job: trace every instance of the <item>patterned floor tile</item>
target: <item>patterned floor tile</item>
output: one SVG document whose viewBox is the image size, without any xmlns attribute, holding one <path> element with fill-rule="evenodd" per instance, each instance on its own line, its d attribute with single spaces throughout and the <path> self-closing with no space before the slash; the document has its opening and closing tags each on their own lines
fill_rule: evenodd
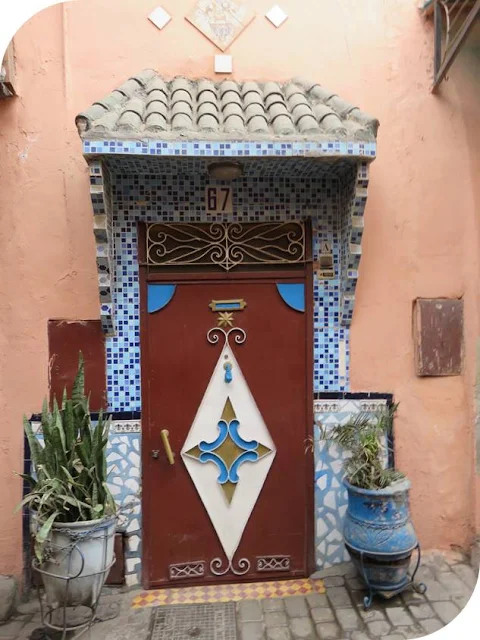
<svg viewBox="0 0 480 640">
<path fill-rule="evenodd" d="M 134 598 L 132 602 L 132 608 L 137 609 L 139 608 L 178 604 L 197 604 L 236 601 L 254 599 L 262 599 L 301 595 L 306 595 L 312 593 L 325 593 L 325 588 L 322 580 L 298 579 L 296 580 L 288 580 L 250 583 L 209 585 L 197 587 L 171 588 L 143 592 Z"/>
</svg>

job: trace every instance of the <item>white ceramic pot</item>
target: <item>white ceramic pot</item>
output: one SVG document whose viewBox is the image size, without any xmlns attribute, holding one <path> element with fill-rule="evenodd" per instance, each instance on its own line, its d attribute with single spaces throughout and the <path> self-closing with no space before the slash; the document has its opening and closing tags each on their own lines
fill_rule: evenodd
<svg viewBox="0 0 480 640">
<path fill-rule="evenodd" d="M 48 546 L 52 549 L 51 557 L 41 565 L 42 579 L 48 604 L 54 608 L 62 606 L 72 607 L 81 605 L 91 607 L 95 604 L 108 574 L 107 568 L 112 564 L 114 557 L 114 539 L 116 528 L 116 517 L 110 517 L 103 519 L 72 523 L 55 523 L 52 528 Z"/>
</svg>

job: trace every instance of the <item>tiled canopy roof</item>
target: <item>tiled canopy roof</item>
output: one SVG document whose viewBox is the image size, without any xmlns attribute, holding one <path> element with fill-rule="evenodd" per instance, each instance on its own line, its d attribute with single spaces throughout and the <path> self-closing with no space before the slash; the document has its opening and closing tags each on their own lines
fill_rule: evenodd
<svg viewBox="0 0 480 640">
<path fill-rule="evenodd" d="M 379 122 L 320 85 L 301 79 L 294 79 L 284 83 L 223 80 L 219 82 L 204 79 L 190 80 L 181 76 L 167 81 L 152 70 L 146 70 L 130 79 L 77 116 L 76 122 L 80 135 L 85 138 L 101 135 L 102 138 L 221 139 L 309 139 L 339 139 L 375 141 Z"/>
</svg>

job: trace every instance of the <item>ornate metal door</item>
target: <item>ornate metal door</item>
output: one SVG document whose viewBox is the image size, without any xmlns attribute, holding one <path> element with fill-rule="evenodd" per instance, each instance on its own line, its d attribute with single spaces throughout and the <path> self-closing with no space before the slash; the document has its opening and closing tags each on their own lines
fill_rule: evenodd
<svg viewBox="0 0 480 640">
<path fill-rule="evenodd" d="M 310 533 L 307 506 L 313 476 L 305 452 L 305 439 L 310 431 L 310 366 L 307 355 L 308 316 L 305 312 L 305 279 L 302 271 L 288 277 L 284 274 L 230 274 L 227 279 L 209 273 L 194 281 L 192 275 L 164 282 L 164 275 L 145 274 L 143 285 L 142 370 L 143 404 L 143 493 L 144 569 L 146 586 L 306 576 Z"/>
</svg>

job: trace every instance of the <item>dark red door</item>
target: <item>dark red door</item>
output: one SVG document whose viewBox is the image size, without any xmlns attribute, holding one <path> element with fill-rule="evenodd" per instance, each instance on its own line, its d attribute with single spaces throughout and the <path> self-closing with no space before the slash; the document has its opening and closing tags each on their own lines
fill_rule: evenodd
<svg viewBox="0 0 480 640">
<path fill-rule="evenodd" d="M 168 288 L 144 283 L 142 343 L 143 432 L 143 510 L 145 586 L 157 586 L 304 576 L 308 573 L 309 501 L 307 483 L 312 482 L 304 442 L 311 429 L 308 407 L 311 381 L 307 365 L 307 314 L 288 305 L 277 288 L 278 280 L 253 280 L 182 282 Z M 174 455 L 174 464 L 170 464 L 166 453 L 169 444 Z"/>
</svg>

